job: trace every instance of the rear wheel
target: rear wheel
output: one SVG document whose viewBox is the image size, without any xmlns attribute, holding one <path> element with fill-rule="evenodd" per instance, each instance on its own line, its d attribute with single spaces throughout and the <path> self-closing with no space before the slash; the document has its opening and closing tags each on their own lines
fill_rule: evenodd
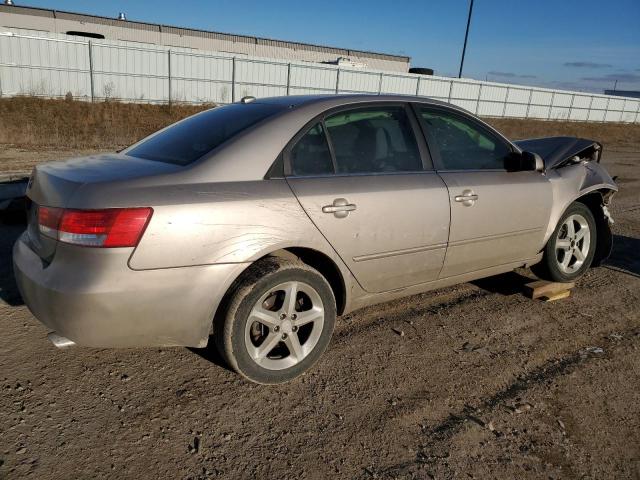
<svg viewBox="0 0 640 480">
<path fill-rule="evenodd" d="M 576 202 L 571 205 L 560 219 L 556 228 L 544 249 L 543 261 L 531 268 L 539 277 L 556 282 L 567 282 L 574 281 L 585 273 L 592 263 L 596 246 L 596 223 L 592 213 L 586 205 Z"/>
<path fill-rule="evenodd" d="M 336 311 L 335 299 L 331 287 L 322 275 L 302 262 L 275 258 L 265 259 L 254 265 L 233 290 L 221 323 L 214 333 L 218 349 L 232 368 L 250 380 L 258 383 L 273 384 L 285 382 L 298 376 L 315 364 L 328 345 L 335 325 Z"/>
</svg>

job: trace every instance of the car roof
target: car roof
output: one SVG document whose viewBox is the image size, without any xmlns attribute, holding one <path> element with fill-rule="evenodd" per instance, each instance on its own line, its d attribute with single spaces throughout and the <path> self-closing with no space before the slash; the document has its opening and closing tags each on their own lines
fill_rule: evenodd
<svg viewBox="0 0 640 480">
<path fill-rule="evenodd" d="M 257 103 L 286 106 L 291 108 L 296 107 L 307 106 L 315 104 L 324 108 L 329 108 L 358 103 L 377 101 L 394 102 L 418 102 L 451 107 L 455 107 L 448 103 L 422 96 L 390 94 L 317 94 L 315 95 L 298 95 L 258 98 L 250 103 Z"/>
<path fill-rule="evenodd" d="M 516 145 L 499 131 L 473 113 L 457 105 L 423 96 L 394 94 L 330 94 L 300 95 L 271 97 L 255 100 L 249 103 L 258 103 L 276 105 L 290 109 L 290 113 L 305 111 L 317 115 L 331 108 L 352 105 L 360 103 L 383 102 L 413 102 L 443 107 L 451 111 L 457 112 L 471 118 L 496 134 L 517 149 Z"/>
</svg>

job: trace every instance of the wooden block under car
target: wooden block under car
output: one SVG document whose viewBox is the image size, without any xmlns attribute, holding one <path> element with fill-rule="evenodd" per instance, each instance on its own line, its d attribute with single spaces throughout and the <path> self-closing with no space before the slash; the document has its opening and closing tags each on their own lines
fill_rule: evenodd
<svg viewBox="0 0 640 480">
<path fill-rule="evenodd" d="M 570 290 L 566 290 L 561 292 L 547 296 L 543 296 L 540 298 L 546 302 L 549 302 L 559 300 L 570 297 L 571 292 Z"/>
<path fill-rule="evenodd" d="M 525 285 L 525 294 L 533 299 L 544 298 L 548 301 L 556 300 L 570 296 L 570 290 L 576 285 L 572 282 L 566 283 L 551 282 L 543 280 L 540 280 L 529 283 Z"/>
</svg>

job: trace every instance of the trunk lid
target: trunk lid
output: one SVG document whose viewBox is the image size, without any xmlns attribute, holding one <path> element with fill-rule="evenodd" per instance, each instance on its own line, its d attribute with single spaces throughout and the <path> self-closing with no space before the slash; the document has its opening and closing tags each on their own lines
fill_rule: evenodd
<svg viewBox="0 0 640 480">
<path fill-rule="evenodd" d="M 181 167 L 166 163 L 131 157 L 121 154 L 104 154 L 39 165 L 35 167 L 30 177 L 26 192 L 27 198 L 27 216 L 28 224 L 27 229 L 30 246 L 44 261 L 50 261 L 53 257 L 58 241 L 40 234 L 38 223 L 38 210 L 40 206 L 64 208 L 68 205 L 75 192 L 83 185 L 128 180 L 141 177 L 170 173 L 180 170 Z"/>
</svg>

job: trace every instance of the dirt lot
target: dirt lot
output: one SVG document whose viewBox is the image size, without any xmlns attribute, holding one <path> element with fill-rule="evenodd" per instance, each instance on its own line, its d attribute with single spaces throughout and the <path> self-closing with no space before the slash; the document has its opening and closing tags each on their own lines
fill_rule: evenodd
<svg viewBox="0 0 640 480">
<path fill-rule="evenodd" d="M 10 270 L 10 247 L 22 227 L 0 225 L 0 479 L 137 478 L 203 479 L 208 478 L 388 478 L 567 479 L 640 478 L 640 143 L 622 148 L 607 146 L 604 162 L 623 189 L 614 199 L 615 251 L 606 266 L 589 271 L 568 299 L 550 303 L 529 300 L 519 293 L 530 273 L 522 271 L 409 298 L 354 313 L 341 319 L 327 354 L 311 372 L 290 384 L 274 387 L 252 385 L 223 367 L 213 350 L 165 349 L 111 350 L 84 349 L 56 350 L 46 339 L 47 330 L 35 320 L 20 300 Z M 13 152 L 0 145 L 2 161 L 19 169 L 23 163 L 62 153 Z"/>
</svg>

